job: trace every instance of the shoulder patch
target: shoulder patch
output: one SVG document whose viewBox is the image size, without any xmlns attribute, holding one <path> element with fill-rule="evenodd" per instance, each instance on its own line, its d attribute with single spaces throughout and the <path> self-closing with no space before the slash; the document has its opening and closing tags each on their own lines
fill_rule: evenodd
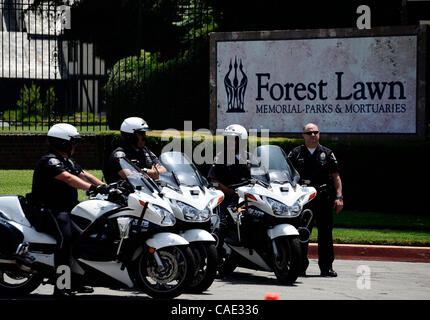
<svg viewBox="0 0 430 320">
<path fill-rule="evenodd" d="M 48 164 L 51 166 L 56 166 L 60 164 L 61 163 L 60 160 L 59 160 L 55 158 L 51 158 L 48 160 Z"/>
<path fill-rule="evenodd" d="M 117 151 L 116 153 L 115 151 L 114 158 L 122 158 L 126 157 L 125 153 L 122 151 Z"/>
<path fill-rule="evenodd" d="M 335 156 L 334 153 L 331 153 L 330 156 L 334 161 L 338 161 L 337 160 Z"/>
</svg>

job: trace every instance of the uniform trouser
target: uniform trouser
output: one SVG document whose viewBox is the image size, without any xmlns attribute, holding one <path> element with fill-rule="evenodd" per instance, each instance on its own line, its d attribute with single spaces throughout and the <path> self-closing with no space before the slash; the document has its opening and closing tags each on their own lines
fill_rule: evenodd
<svg viewBox="0 0 430 320">
<path fill-rule="evenodd" d="M 72 255 L 72 249 L 71 245 L 72 239 L 72 229 L 71 220 L 69 212 L 65 211 L 61 211 L 59 212 L 54 212 L 53 217 L 56 223 L 56 230 L 54 230 L 53 234 L 57 242 L 56 250 L 54 256 L 54 262 L 56 270 L 61 265 L 69 266 L 70 267 Z"/>
<path fill-rule="evenodd" d="M 220 224 L 219 228 L 220 236 L 223 238 L 227 235 L 228 231 L 228 217 L 229 213 L 227 209 L 228 206 L 232 205 L 237 204 L 237 198 L 227 195 L 226 195 L 224 199 L 221 203 L 219 208 L 220 216 Z"/>
<path fill-rule="evenodd" d="M 333 228 L 333 200 L 321 198 L 311 202 L 309 207 L 313 213 L 313 218 L 309 226 L 310 233 L 312 232 L 313 226 L 316 224 L 318 231 L 318 264 L 321 271 L 326 271 L 330 269 L 334 260 L 334 252 L 332 232 Z M 305 271 L 309 265 L 309 261 L 307 257 L 308 253 L 308 246 L 309 242 L 302 244 L 303 264 L 303 271 Z"/>
</svg>

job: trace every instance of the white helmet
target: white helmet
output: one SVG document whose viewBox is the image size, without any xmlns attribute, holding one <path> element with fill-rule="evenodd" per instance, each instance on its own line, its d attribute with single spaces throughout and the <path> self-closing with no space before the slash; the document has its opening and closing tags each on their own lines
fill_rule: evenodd
<svg viewBox="0 0 430 320">
<path fill-rule="evenodd" d="M 141 118 L 137 117 L 129 117 L 124 120 L 122 124 L 121 123 L 120 131 L 124 133 L 130 133 L 132 134 L 139 131 L 149 131 L 150 129 L 146 121 Z"/>
<path fill-rule="evenodd" d="M 248 139 L 248 135 L 247 130 L 242 126 L 237 124 L 234 124 L 230 125 L 224 130 L 223 135 L 226 136 L 236 136 L 240 138 L 241 139 L 247 140 Z"/>
<path fill-rule="evenodd" d="M 47 134 L 50 146 L 60 151 L 65 152 L 70 155 L 72 148 L 73 144 L 80 140 L 81 138 L 77 129 L 73 126 L 69 124 L 63 123 L 59 123 L 61 124 L 56 124 L 50 128 Z"/>
<path fill-rule="evenodd" d="M 77 138 L 77 139 L 81 138 L 77 129 L 72 125 L 65 123 L 54 124 L 49 130 L 47 136 L 49 137 L 56 138 L 68 141 L 70 141 Z"/>
</svg>

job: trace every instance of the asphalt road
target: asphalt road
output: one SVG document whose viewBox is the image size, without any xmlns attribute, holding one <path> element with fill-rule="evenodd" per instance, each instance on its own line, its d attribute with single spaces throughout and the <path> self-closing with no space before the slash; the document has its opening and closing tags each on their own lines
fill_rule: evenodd
<svg viewBox="0 0 430 320">
<path fill-rule="evenodd" d="M 335 260 L 334 267 L 338 274 L 338 278 L 330 278 L 320 277 L 316 260 L 311 259 L 306 278 L 299 278 L 293 286 L 285 286 L 278 284 L 274 274 L 270 273 L 239 268 L 229 277 L 222 279 L 216 279 L 208 291 L 202 294 L 183 294 L 175 299 L 192 301 L 213 300 L 264 300 L 267 292 L 274 292 L 278 294 L 280 300 L 426 300 L 430 299 L 430 264 L 426 263 L 393 262 L 379 261 L 349 260 Z M 75 299 L 86 300 L 146 300 L 150 299 L 147 295 L 129 290 L 111 290 L 103 288 L 96 288 L 93 294 L 79 294 Z M 48 285 L 40 287 L 25 299 L 34 300 L 52 299 L 53 286 Z"/>
</svg>

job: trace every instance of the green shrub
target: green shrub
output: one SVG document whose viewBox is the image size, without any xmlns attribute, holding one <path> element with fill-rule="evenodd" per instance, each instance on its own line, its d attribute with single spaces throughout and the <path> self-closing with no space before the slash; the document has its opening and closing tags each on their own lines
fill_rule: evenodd
<svg viewBox="0 0 430 320">
<path fill-rule="evenodd" d="M 20 92 L 16 105 L 16 109 L 5 110 L 2 116 L 2 120 L 12 122 L 40 122 L 49 117 L 50 115 L 53 116 L 54 107 L 58 100 L 56 97 L 53 86 L 47 89 L 45 95 L 45 100 L 42 99 L 39 86 L 33 83 L 30 86 L 24 85 Z"/>
<path fill-rule="evenodd" d="M 108 112 L 108 121 L 111 129 L 119 129 L 120 125 L 124 118 L 131 116 L 140 116 L 146 120 L 152 128 L 172 128 L 183 129 L 183 120 L 193 120 L 193 125 L 206 128 L 209 120 L 209 87 L 208 83 L 209 75 L 209 60 L 200 58 L 209 55 L 208 42 L 202 42 L 198 47 L 178 58 L 162 62 L 157 55 L 151 55 L 143 54 L 140 58 L 132 57 L 121 60 L 114 67 L 108 82 L 105 87 L 106 97 L 106 104 Z"/>
</svg>

